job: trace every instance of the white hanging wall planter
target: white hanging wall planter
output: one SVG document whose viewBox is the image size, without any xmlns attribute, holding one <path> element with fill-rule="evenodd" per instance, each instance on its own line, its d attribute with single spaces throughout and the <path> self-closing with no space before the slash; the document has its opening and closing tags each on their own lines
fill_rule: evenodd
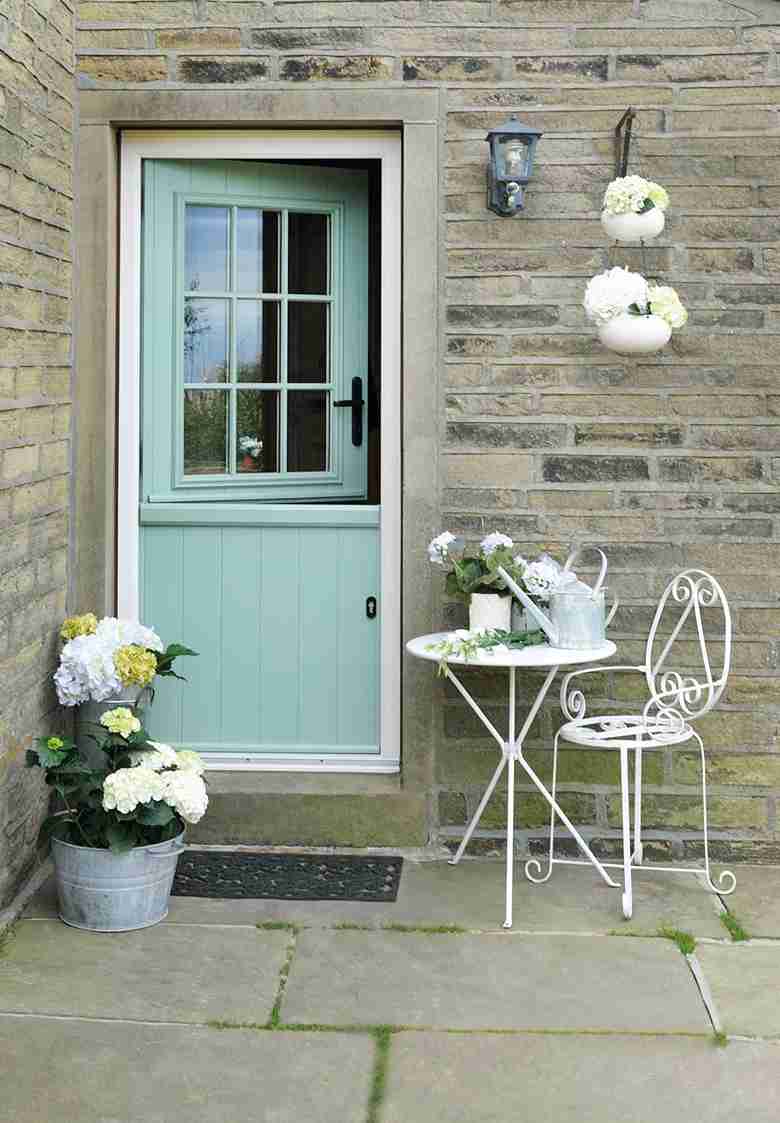
<svg viewBox="0 0 780 1123">
<path fill-rule="evenodd" d="M 615 317 L 599 326 L 598 333 L 601 343 L 608 349 L 621 354 L 650 354 L 661 350 L 669 341 L 672 329 L 666 320 L 656 315 L 634 315 L 625 313 Z"/>
<path fill-rule="evenodd" d="M 641 213 L 630 212 L 617 214 L 604 210 L 601 214 L 601 223 L 605 232 L 610 239 L 621 243 L 633 243 L 650 240 L 656 237 L 663 231 L 665 223 L 664 211 L 658 207 L 654 207 Z"/>
</svg>

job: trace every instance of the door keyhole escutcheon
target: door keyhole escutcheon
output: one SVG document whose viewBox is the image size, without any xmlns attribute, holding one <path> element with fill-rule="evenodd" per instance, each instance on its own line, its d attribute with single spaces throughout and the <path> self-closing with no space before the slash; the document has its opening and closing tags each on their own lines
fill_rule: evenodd
<svg viewBox="0 0 780 1123">
<path fill-rule="evenodd" d="M 377 598 L 373 595 L 366 598 L 366 615 L 368 619 L 372 620 L 376 618 L 377 614 Z"/>
</svg>

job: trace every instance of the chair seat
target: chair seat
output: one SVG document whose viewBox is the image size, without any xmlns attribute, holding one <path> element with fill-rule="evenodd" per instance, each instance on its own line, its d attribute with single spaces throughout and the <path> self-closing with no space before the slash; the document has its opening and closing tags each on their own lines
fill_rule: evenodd
<svg viewBox="0 0 780 1123">
<path fill-rule="evenodd" d="M 694 736 L 693 728 L 680 718 L 656 717 L 634 714 L 630 715 L 604 715 L 572 720 L 562 726 L 559 731 L 560 738 L 572 743 L 603 748 L 622 748 L 653 747 L 686 743 Z"/>
</svg>

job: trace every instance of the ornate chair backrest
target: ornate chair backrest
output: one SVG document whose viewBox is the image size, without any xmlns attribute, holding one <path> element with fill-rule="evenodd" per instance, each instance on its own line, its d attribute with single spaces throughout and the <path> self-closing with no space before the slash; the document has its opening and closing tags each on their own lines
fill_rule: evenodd
<svg viewBox="0 0 780 1123">
<path fill-rule="evenodd" d="M 703 570 L 689 569 L 678 574 L 669 584 L 660 599 L 646 643 L 645 674 L 652 697 L 646 710 L 655 714 L 678 715 L 687 721 L 701 717 L 717 703 L 725 687 L 730 667 L 732 627 L 730 610 L 724 592 L 716 579 Z M 710 646 L 705 635 L 705 620 L 711 635 Z"/>
</svg>

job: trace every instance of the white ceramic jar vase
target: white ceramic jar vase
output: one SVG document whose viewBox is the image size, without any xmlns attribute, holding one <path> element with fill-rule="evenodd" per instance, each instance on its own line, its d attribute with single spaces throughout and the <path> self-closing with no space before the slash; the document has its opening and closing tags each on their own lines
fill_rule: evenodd
<svg viewBox="0 0 780 1123">
<path fill-rule="evenodd" d="M 482 594 L 472 593 L 469 604 L 469 630 L 474 631 L 498 630 L 511 631 L 511 615 L 512 597 L 495 594 Z"/>
<path fill-rule="evenodd" d="M 665 320 L 656 315 L 633 315 L 624 313 L 599 326 L 598 333 L 601 343 L 608 349 L 621 354 L 630 355 L 634 354 L 638 355 L 649 354 L 659 351 L 667 344 L 671 336 L 671 328 Z"/>
<path fill-rule="evenodd" d="M 650 240 L 656 237 L 663 231 L 665 223 L 664 211 L 657 207 L 641 213 L 632 212 L 617 214 L 602 211 L 601 218 L 602 227 L 609 238 L 620 243 L 633 243 Z"/>
</svg>

